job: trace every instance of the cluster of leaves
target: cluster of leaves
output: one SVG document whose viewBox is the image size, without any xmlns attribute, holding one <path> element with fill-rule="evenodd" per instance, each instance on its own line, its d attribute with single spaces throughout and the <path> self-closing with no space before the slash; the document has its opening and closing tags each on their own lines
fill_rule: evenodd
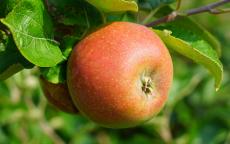
<svg viewBox="0 0 230 144">
<path fill-rule="evenodd" d="M 148 22 L 173 10 L 165 5 L 175 2 L 174 0 L 141 0 L 137 1 L 131 0 L 108 0 L 104 1 L 96 0 L 48 0 L 43 2 L 40 0 L 6 0 L 0 3 L 1 12 L 0 14 L 1 48 L 0 59 L 3 64 L 0 65 L 0 79 L 4 80 L 24 68 L 32 68 L 34 65 L 40 67 L 43 75 L 47 80 L 53 83 L 60 83 L 65 81 L 66 77 L 66 63 L 74 45 L 89 33 L 102 26 L 103 24 L 115 21 Z M 220 46 L 218 42 L 210 33 L 187 17 L 184 17 L 179 20 L 155 27 L 155 31 L 162 39 L 168 47 L 191 59 L 200 64 L 204 65 L 214 76 L 216 80 L 215 88 L 218 89 L 221 83 L 223 70 L 222 65 L 219 59 Z"/>
</svg>

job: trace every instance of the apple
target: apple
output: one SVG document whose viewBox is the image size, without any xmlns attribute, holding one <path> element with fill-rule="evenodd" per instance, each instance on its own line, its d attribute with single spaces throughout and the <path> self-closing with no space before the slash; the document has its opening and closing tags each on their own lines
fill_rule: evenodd
<svg viewBox="0 0 230 144">
<path fill-rule="evenodd" d="M 78 113 L 78 111 L 71 99 L 71 97 L 70 95 L 66 84 L 54 84 L 50 82 L 49 82 L 42 77 L 40 77 L 40 83 L 43 91 L 49 103 L 58 109 L 64 112 L 71 113 Z"/>
<path fill-rule="evenodd" d="M 126 128 L 136 126 L 154 117 L 161 109 L 165 103 L 172 82 L 173 74 L 173 67 L 171 58 L 169 53 L 163 42 L 161 40 L 151 29 L 141 25 L 128 22 L 114 22 L 106 26 L 89 35 L 76 45 L 72 52 L 68 62 L 67 75 L 67 84 L 73 101 L 81 113 L 88 118 L 102 126 L 110 128 Z"/>
</svg>

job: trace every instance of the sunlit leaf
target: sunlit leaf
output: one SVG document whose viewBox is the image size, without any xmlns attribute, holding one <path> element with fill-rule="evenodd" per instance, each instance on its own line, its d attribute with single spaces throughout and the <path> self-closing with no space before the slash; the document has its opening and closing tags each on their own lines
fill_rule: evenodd
<svg viewBox="0 0 230 144">
<path fill-rule="evenodd" d="M 158 27 L 154 31 L 158 34 L 168 47 L 191 59 L 196 62 L 203 65 L 204 66 L 210 71 L 215 78 L 215 84 L 216 90 L 218 90 L 220 86 L 223 76 L 223 67 L 218 57 L 218 55 L 214 48 L 219 49 L 219 45 L 215 42 L 213 37 L 209 37 L 212 35 L 203 29 L 199 29 L 201 30 L 199 32 L 198 29 L 195 24 L 191 20 L 184 18 L 174 22 Z M 193 28 L 189 28 L 192 27 L 193 25 Z"/>
<path fill-rule="evenodd" d="M 63 57 L 61 51 L 58 46 L 57 42 L 53 41 L 53 28 L 50 17 L 48 15 L 41 0 L 23 0 L 9 13 L 5 19 L 1 19 L 1 22 L 9 28 L 13 35 L 14 40 L 19 50 L 24 57 L 32 63 L 39 66 L 43 67 L 47 67 L 54 66 L 63 60 Z"/>
<path fill-rule="evenodd" d="M 136 2 L 133 0 L 102 0 L 104 1 L 100 0 L 85 0 L 96 7 L 101 10 L 105 12 L 117 12 L 128 11 L 132 11 L 136 12 L 138 11 L 138 7 Z"/>
</svg>

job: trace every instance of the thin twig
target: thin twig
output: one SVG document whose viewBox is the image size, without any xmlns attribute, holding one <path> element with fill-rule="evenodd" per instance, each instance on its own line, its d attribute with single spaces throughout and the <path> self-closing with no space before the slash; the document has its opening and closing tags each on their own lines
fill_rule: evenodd
<svg viewBox="0 0 230 144">
<path fill-rule="evenodd" d="M 212 14 L 220 14 L 230 12 L 229 9 L 225 9 L 221 10 L 216 8 L 225 4 L 230 3 L 230 0 L 221 0 L 217 2 L 216 2 L 200 7 L 185 11 L 186 12 L 182 12 L 174 11 L 168 15 L 158 19 L 155 21 L 151 22 L 145 25 L 151 27 L 158 25 L 162 23 L 165 23 L 173 21 L 181 16 L 189 16 L 202 13 L 207 12 L 211 13 Z"/>
<path fill-rule="evenodd" d="M 44 133 L 45 134 L 54 142 L 52 143 L 59 144 L 63 144 L 65 143 L 63 139 L 57 134 L 53 128 L 53 127 L 50 126 L 45 117 L 44 110 L 45 109 L 39 109 L 40 114 L 41 112 L 40 116 L 36 115 L 38 123 L 39 123 L 40 127 Z M 28 92 L 24 94 L 25 96 L 25 102 L 29 110 L 33 111 L 34 110 L 38 109 L 38 108 L 33 102 L 29 94 L 29 92 Z M 40 104 L 39 104 L 40 106 L 42 105 Z M 42 104 L 42 101 L 41 102 Z"/>
<path fill-rule="evenodd" d="M 208 12 L 212 13 L 212 12 L 215 8 L 230 2 L 230 0 L 220 0 L 219 2 L 215 2 L 202 7 L 197 8 L 195 9 L 189 10 L 185 13 L 189 16 L 190 15 L 192 15 L 204 12 Z"/>
<path fill-rule="evenodd" d="M 145 18 L 142 22 L 142 24 L 145 24 L 149 22 L 147 21 L 151 21 L 150 20 L 161 7 L 158 7 L 158 8 L 151 10 L 151 11 Z"/>
<path fill-rule="evenodd" d="M 58 136 L 60 135 L 57 135 L 53 128 L 47 123 L 45 119 L 41 119 L 39 122 L 40 126 L 45 134 L 49 136 L 49 138 L 51 138 L 54 143 L 57 144 L 64 144 L 65 142 L 61 139 L 62 138 Z"/>
</svg>

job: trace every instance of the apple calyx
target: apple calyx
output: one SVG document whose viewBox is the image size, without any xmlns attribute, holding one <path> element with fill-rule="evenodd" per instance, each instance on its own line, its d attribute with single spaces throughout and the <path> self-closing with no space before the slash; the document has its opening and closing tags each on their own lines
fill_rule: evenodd
<svg viewBox="0 0 230 144">
<path fill-rule="evenodd" d="M 142 91 L 147 95 L 152 95 L 152 94 L 154 90 L 154 84 L 151 76 L 143 76 L 141 79 L 141 85 L 142 83 L 141 87 Z"/>
</svg>

